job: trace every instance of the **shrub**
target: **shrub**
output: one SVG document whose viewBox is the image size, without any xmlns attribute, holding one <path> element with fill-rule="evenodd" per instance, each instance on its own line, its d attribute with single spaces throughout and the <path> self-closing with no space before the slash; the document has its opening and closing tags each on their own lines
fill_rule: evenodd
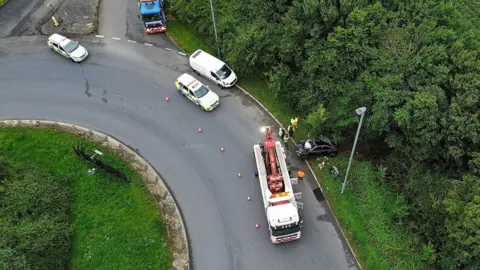
<svg viewBox="0 0 480 270">
<path fill-rule="evenodd" d="M 56 179 L 36 168 L 14 168 L 4 162 L 0 166 L 0 171 L 4 175 L 0 180 L 0 268 L 5 269 L 63 269 L 67 268 L 71 258 L 70 250 L 72 246 L 73 226 L 69 219 L 73 197 L 73 192 L 69 184 L 62 180 Z"/>
</svg>

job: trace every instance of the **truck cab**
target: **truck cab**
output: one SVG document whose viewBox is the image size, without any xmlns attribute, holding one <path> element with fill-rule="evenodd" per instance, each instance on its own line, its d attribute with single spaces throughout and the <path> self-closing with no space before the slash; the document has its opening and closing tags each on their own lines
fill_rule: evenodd
<svg viewBox="0 0 480 270">
<path fill-rule="evenodd" d="M 299 218 L 297 207 L 292 204 L 293 203 L 288 202 L 283 204 L 272 207 L 267 207 L 267 218 L 269 222 L 271 235 L 271 239 L 272 243 L 276 244 L 290 241 L 295 240 L 301 237 L 301 228 L 304 222 Z"/>
<path fill-rule="evenodd" d="M 164 11 L 164 5 L 163 0 L 138 0 L 138 5 L 140 13 L 138 16 L 143 22 L 144 26 L 144 34 L 152 34 L 166 32 L 167 30 L 167 22 L 166 17 Z"/>
</svg>

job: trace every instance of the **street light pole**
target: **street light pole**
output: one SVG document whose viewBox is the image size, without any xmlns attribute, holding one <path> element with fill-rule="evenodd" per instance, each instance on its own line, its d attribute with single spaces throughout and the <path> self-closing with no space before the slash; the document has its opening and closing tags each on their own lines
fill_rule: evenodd
<svg viewBox="0 0 480 270">
<path fill-rule="evenodd" d="M 357 142 L 362 124 L 365 112 L 367 111 L 366 107 L 360 107 L 362 108 L 358 108 L 355 110 L 357 114 L 361 116 L 357 131 L 351 154 L 350 157 L 346 173 L 344 181 L 342 184 L 341 194 L 345 193 L 344 192 L 344 189 L 346 185 L 349 172 L 351 165 L 352 160 L 355 150 Z"/>
<path fill-rule="evenodd" d="M 220 50 L 219 46 L 218 41 L 217 33 L 215 20 L 214 13 L 212 0 L 210 0 L 210 4 L 212 16 L 212 18 L 214 29 L 215 36 L 217 45 L 218 52 L 218 56 L 220 59 Z"/>
</svg>

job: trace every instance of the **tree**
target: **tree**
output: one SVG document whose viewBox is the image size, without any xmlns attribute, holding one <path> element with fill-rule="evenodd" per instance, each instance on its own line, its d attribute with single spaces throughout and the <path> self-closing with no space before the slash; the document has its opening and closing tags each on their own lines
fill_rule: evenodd
<svg viewBox="0 0 480 270">
<path fill-rule="evenodd" d="M 448 235 L 443 253 L 441 259 L 441 265 L 450 268 L 474 268 L 480 266 L 480 178 L 472 175 L 466 175 L 458 184 L 455 189 L 450 190 L 447 197 L 444 201 L 447 214 L 445 224 Z"/>
<path fill-rule="evenodd" d="M 432 267 L 463 265 L 472 265 L 478 261 L 465 253 L 476 254 L 469 242 L 462 241 L 461 237 L 469 237 L 468 230 L 475 225 L 475 201 L 461 192 L 453 193 L 451 183 L 470 183 L 473 176 L 461 178 L 466 174 L 480 176 L 480 60 L 480 32 L 451 1 L 424 0 L 420 1 L 318 0 L 233 1 L 226 0 L 215 2 L 219 32 L 222 37 L 222 49 L 227 60 L 240 75 L 265 75 L 271 95 L 278 102 L 305 117 L 310 126 L 333 136 L 354 137 L 359 117 L 354 112 L 355 108 L 365 106 L 369 109 L 362 134 L 368 139 L 385 142 L 395 150 L 389 157 L 389 184 L 406 198 L 409 208 L 407 227 L 421 236 L 426 248 L 425 256 L 430 258 L 430 249 L 438 256 Z M 172 0 L 181 20 L 186 21 L 213 40 L 210 11 L 201 0 Z M 455 244 L 462 246 L 458 254 L 452 250 Z M 454 223 L 459 221 L 470 223 L 455 227 Z"/>
<path fill-rule="evenodd" d="M 306 123 L 310 125 L 310 126 L 313 130 L 320 131 L 322 127 L 321 127 L 323 123 L 327 120 L 326 115 L 326 111 L 323 105 L 324 104 L 319 104 L 317 110 L 312 112 L 308 115 L 306 119 Z"/>
</svg>

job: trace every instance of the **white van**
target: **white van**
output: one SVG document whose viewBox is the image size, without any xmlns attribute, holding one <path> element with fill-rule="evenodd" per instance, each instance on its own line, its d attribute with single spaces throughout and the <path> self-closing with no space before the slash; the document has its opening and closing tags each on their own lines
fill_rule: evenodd
<svg viewBox="0 0 480 270">
<path fill-rule="evenodd" d="M 189 58 L 189 62 L 192 69 L 197 73 L 211 80 L 216 84 L 223 88 L 233 87 L 237 81 L 236 74 L 225 63 L 213 56 L 199 49 L 192 54 Z"/>
</svg>

